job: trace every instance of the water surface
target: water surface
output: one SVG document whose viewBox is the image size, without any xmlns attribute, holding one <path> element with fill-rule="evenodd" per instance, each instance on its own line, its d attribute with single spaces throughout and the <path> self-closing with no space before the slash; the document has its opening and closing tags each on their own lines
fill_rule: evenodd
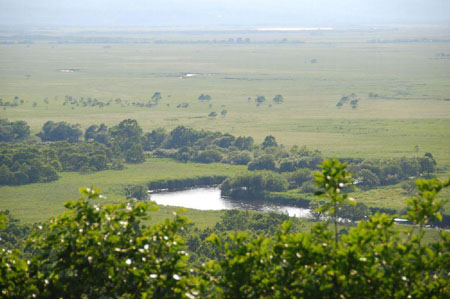
<svg viewBox="0 0 450 299">
<path fill-rule="evenodd" d="M 227 210 L 231 209 L 265 211 L 270 211 L 282 213 L 286 213 L 290 216 L 301 217 L 303 218 L 311 216 L 309 210 L 297 207 L 274 205 L 267 203 L 267 201 L 261 201 L 257 200 L 249 202 L 247 201 L 231 199 L 226 197 L 222 197 L 219 188 L 215 187 L 213 188 L 198 188 L 180 191 L 155 193 L 151 194 L 151 200 L 155 201 L 158 205 L 176 206 L 201 210 Z"/>
</svg>

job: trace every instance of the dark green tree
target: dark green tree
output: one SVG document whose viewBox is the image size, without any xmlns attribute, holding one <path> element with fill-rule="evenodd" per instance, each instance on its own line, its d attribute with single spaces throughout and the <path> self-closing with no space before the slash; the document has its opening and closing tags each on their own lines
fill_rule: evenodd
<svg viewBox="0 0 450 299">
<path fill-rule="evenodd" d="M 110 144 L 110 137 L 108 129 L 106 125 L 102 124 L 100 126 L 94 125 L 91 126 L 86 129 L 84 137 L 86 142 L 87 141 L 92 141 L 108 145 Z"/>
<path fill-rule="evenodd" d="M 257 96 L 255 100 L 255 101 L 257 104 L 258 105 L 259 105 L 265 102 L 266 100 L 264 96 Z"/>
<path fill-rule="evenodd" d="M 0 184 L 3 185 L 8 185 L 13 183 L 14 179 L 14 175 L 10 170 L 7 165 L 4 164 L 0 166 Z"/>
<path fill-rule="evenodd" d="M 93 168 L 98 171 L 108 169 L 108 160 L 106 156 L 104 155 L 99 154 L 92 156 L 89 161 L 89 167 Z"/>
<path fill-rule="evenodd" d="M 42 141 L 67 141 L 73 143 L 78 142 L 79 138 L 82 134 L 82 132 L 78 125 L 75 125 L 64 122 L 58 122 L 56 123 L 52 121 L 47 121 L 43 126 L 42 131 L 36 135 L 41 138 Z"/>
<path fill-rule="evenodd" d="M 157 129 L 151 131 L 153 132 L 149 133 L 146 133 L 144 137 L 144 149 L 149 151 L 157 148 L 161 146 L 164 141 L 168 136 L 164 128 L 159 128 Z"/>
<path fill-rule="evenodd" d="M 279 94 L 277 95 L 273 98 L 273 102 L 278 103 L 282 103 L 284 100 L 283 96 Z"/>
<path fill-rule="evenodd" d="M 236 140 L 234 145 L 239 149 L 242 150 L 252 151 L 254 143 L 254 139 L 251 137 L 245 137 L 239 136 Z"/>
<path fill-rule="evenodd" d="M 434 164 L 432 159 L 428 157 L 424 157 L 419 159 L 420 168 L 422 173 L 426 174 L 428 176 L 436 170 L 435 164 Z"/>
<path fill-rule="evenodd" d="M 126 152 L 132 147 L 137 144 L 141 144 L 142 140 L 142 136 L 143 132 L 137 121 L 132 119 L 128 119 L 121 122 L 115 126 L 110 129 L 110 134 L 114 143 L 118 144 L 122 152 Z"/>
<path fill-rule="evenodd" d="M 128 163 L 141 163 L 145 161 L 145 156 L 144 154 L 142 145 L 138 143 L 134 143 L 136 144 L 132 144 L 130 148 L 126 150 L 125 155 L 125 161 Z"/>
<path fill-rule="evenodd" d="M 270 147 L 277 147 L 278 145 L 274 136 L 268 135 L 270 136 L 266 136 L 262 144 L 263 149 Z"/>
</svg>

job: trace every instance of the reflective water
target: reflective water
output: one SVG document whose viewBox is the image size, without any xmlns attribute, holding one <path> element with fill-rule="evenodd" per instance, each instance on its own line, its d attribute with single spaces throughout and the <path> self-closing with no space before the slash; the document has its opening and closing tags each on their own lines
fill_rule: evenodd
<svg viewBox="0 0 450 299">
<path fill-rule="evenodd" d="M 259 201 L 245 202 L 241 200 L 234 200 L 221 196 L 220 189 L 218 188 L 197 188 L 183 191 L 165 192 L 155 193 L 151 194 L 151 199 L 160 205 L 176 206 L 201 210 L 222 210 L 235 209 L 246 210 L 269 211 L 282 213 L 286 213 L 292 216 L 305 218 L 310 216 L 309 210 L 295 207 L 287 206 L 271 205 L 266 202 Z"/>
</svg>

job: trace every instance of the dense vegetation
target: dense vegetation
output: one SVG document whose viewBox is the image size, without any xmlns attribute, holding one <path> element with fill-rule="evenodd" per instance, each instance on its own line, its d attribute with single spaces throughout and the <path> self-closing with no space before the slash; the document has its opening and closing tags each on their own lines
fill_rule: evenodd
<svg viewBox="0 0 450 299">
<path fill-rule="evenodd" d="M 261 144 L 255 144 L 253 138 L 200 130 L 179 126 L 169 132 L 159 128 L 145 134 L 136 120 L 128 119 L 110 128 L 103 124 L 89 126 L 84 133 L 84 141 L 79 140 L 83 133 L 78 126 L 62 122 L 57 123 L 49 121 L 44 124 L 41 132 L 37 134 L 43 142 L 30 144 L 26 142 L 20 143 L 13 142 L 27 139 L 29 132 L 29 126 L 24 121 L 10 122 L 5 120 L 0 123 L 0 132 L 4 132 L 4 140 L 9 142 L 0 145 L 2 152 L 0 164 L 0 185 L 15 185 L 56 180 L 58 171 L 79 171 L 83 173 L 108 169 L 123 169 L 122 162 L 131 163 L 142 163 L 145 159 L 146 154 L 158 157 L 166 157 L 185 162 L 191 161 L 203 163 L 211 163 L 218 162 L 236 165 L 247 165 L 249 171 L 258 171 L 263 170 L 281 173 L 289 183 L 288 188 L 293 189 L 298 188 L 301 193 L 313 193 L 311 170 L 315 170 L 325 157 L 318 151 L 296 146 L 288 149 L 279 144 L 273 136 L 267 136 Z M 430 176 L 436 169 L 436 162 L 431 153 L 426 153 L 424 157 L 400 158 L 383 160 L 343 159 L 349 162 L 349 167 L 356 176 L 356 184 L 365 189 L 394 184 L 422 176 Z M 285 191 L 286 187 L 276 190 L 261 189 L 257 185 L 257 190 Z M 234 192 L 231 196 L 238 194 Z"/>
<path fill-rule="evenodd" d="M 58 179 L 58 171 L 78 171 L 83 172 L 98 171 L 116 167 L 113 160 L 115 156 L 111 149 L 100 143 L 84 143 L 70 144 L 65 141 L 62 141 L 49 144 L 6 144 L 0 143 L 0 185 L 19 185 L 40 182 L 48 182 Z"/>
<path fill-rule="evenodd" d="M 185 297 L 190 298 L 211 296 L 228 298 L 261 297 L 340 298 L 344 297 L 393 298 L 444 298 L 450 295 L 448 272 L 450 265 L 450 233 L 445 231 L 440 232 L 440 240 L 429 244 L 423 242 L 424 226 L 441 219 L 440 209 L 445 201 L 437 198 L 439 192 L 450 185 L 450 179 L 444 182 L 437 180 L 417 180 L 418 195 L 408 201 L 408 218 L 414 225 L 407 229 L 407 238 L 401 237 L 394 225 L 394 216 L 377 214 L 345 232 L 339 230 L 337 210 L 343 203 L 355 203 L 343 190 L 352 186 L 353 180 L 345 165 L 334 159 L 322 162 L 322 172 L 316 174 L 316 182 L 325 203 L 319 210 L 327 216 L 328 221 L 316 224 L 309 233 L 291 232 L 292 222 L 284 222 L 281 229 L 274 232 L 273 227 L 285 220 L 285 216 L 267 216 L 260 222 L 253 218 L 241 217 L 240 212 L 229 212 L 217 227 L 218 234 L 235 229 L 249 229 L 261 223 L 264 233 L 254 238 L 244 232 L 236 232 L 222 238 L 213 232 L 207 239 L 211 244 L 209 250 L 196 238 L 183 239 L 184 232 L 188 227 L 187 219 L 178 215 L 160 224 L 146 226 L 147 212 L 156 209 L 152 203 L 131 201 L 118 205 L 100 205 L 94 202 L 101 196 L 98 190 L 84 188 L 79 200 L 66 202 L 67 212 L 38 226 L 29 237 L 26 248 L 31 254 L 29 258 L 25 257 L 20 249 L 0 251 L 0 288 L 4 297 L 103 297 L 107 298 L 126 297 Z M 210 253 L 212 259 L 200 265 L 189 267 L 187 247 Z M 2 226 L 10 225 L 5 214 L 0 217 Z"/>
<path fill-rule="evenodd" d="M 0 158 L 0 185 L 17 185 L 40 182 L 46 182 L 55 180 L 58 178 L 57 169 L 61 167 L 61 163 L 57 159 L 56 153 L 47 151 L 28 145 L 12 145 L 0 144 L 1 153 Z"/>
<path fill-rule="evenodd" d="M 24 121 L 20 121 L 10 122 L 6 119 L 0 119 L 0 142 L 10 142 L 21 141 L 27 138 L 30 134 L 30 129 L 26 122 Z"/>
<path fill-rule="evenodd" d="M 14 217 L 9 210 L 5 210 L 0 212 L 0 218 L 5 221 L 5 225 L 0 231 L 0 244 L 2 248 L 6 250 L 19 249 L 24 249 L 24 242 L 33 229 L 30 226 L 21 224 L 19 220 Z"/>
<path fill-rule="evenodd" d="M 52 121 L 49 121 L 44 124 L 41 132 L 36 135 L 41 138 L 42 141 L 59 141 L 66 140 L 72 143 L 77 142 L 79 138 L 82 134 L 82 132 L 78 125 L 73 125 L 63 122 L 56 123 Z"/>
<path fill-rule="evenodd" d="M 235 198 L 260 199 L 264 196 L 264 192 L 269 191 L 279 192 L 286 191 L 288 187 L 288 183 L 285 177 L 277 173 L 266 171 L 262 171 L 260 172 L 251 172 L 233 177 L 226 180 L 221 184 L 221 191 L 223 195 Z"/>
<path fill-rule="evenodd" d="M 42 143 L 27 142 L 19 143 L 0 143 L 0 185 L 20 185 L 29 183 L 54 181 L 58 178 L 57 171 L 79 171 L 84 173 L 92 171 L 99 171 L 107 169 L 123 169 L 122 161 L 129 163 L 140 163 L 145 159 L 141 143 L 142 131 L 135 120 L 126 120 L 106 131 L 104 126 L 94 126 L 85 131 L 85 143 L 78 140 L 82 133 L 77 125 L 72 125 L 65 122 L 55 123 L 51 121 L 45 123 L 41 132 L 36 135 L 42 139 Z M 8 137 L 7 141 L 23 140 L 27 134 L 17 132 L 24 128 L 29 129 L 25 122 L 9 123 L 5 121 L 1 123 L 0 131 L 16 137 Z"/>
</svg>

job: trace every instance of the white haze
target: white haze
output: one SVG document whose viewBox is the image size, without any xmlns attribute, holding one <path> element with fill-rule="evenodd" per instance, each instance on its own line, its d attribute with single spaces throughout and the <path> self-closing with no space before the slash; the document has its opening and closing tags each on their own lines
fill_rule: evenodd
<svg viewBox="0 0 450 299">
<path fill-rule="evenodd" d="M 450 24 L 450 0 L 271 0 L 193 0 L 189 1 L 177 0 L 53 0 L 0 0 L 0 25 L 9 26 L 109 26 L 113 27 L 128 26 L 216 27 L 223 26 L 275 26 L 279 27 L 312 26 L 345 26 L 399 24 Z"/>
</svg>

